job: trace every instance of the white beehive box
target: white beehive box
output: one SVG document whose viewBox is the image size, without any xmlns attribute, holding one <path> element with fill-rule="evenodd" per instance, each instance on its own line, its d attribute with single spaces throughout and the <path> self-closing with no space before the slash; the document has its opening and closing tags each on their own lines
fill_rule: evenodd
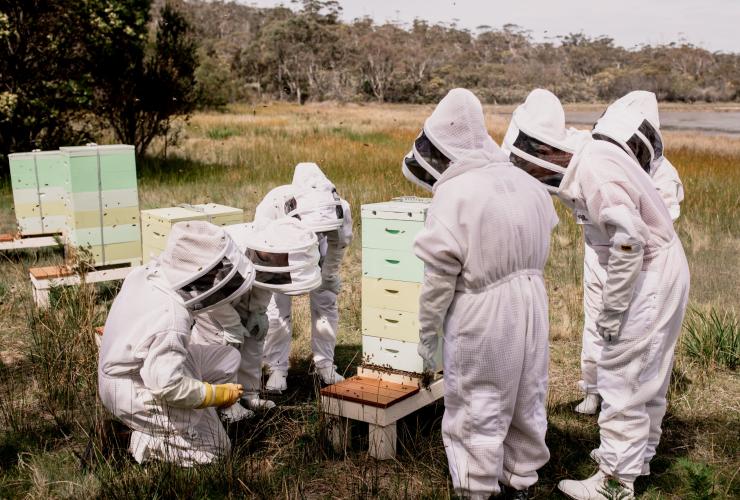
<svg viewBox="0 0 740 500">
<path fill-rule="evenodd" d="M 143 258 L 145 264 L 164 250 L 167 239 L 173 225 L 178 222 L 196 220 L 205 220 L 216 225 L 222 226 L 243 223 L 245 218 L 242 209 L 211 203 L 206 204 L 188 205 L 154 209 L 141 211 Z"/>
<path fill-rule="evenodd" d="M 422 358 L 417 354 L 419 325 L 418 320 L 420 290 L 423 279 L 423 263 L 413 253 L 413 243 L 416 236 L 423 228 L 430 199 L 411 197 L 403 197 L 388 202 L 363 205 L 361 209 L 363 250 L 362 307 L 363 359 L 366 364 L 380 366 L 408 372 L 421 372 L 423 368 Z M 441 368 L 442 342 L 440 338 L 437 365 Z"/>
</svg>

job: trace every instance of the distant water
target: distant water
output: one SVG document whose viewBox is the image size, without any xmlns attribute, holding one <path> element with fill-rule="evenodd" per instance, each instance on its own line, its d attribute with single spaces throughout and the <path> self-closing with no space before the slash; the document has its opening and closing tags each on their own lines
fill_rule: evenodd
<svg viewBox="0 0 740 500">
<path fill-rule="evenodd" d="M 728 111 L 724 112 L 712 111 L 669 111 L 660 111 L 661 128 L 676 130 L 696 130 L 711 133 L 740 135 L 740 111 Z M 586 125 L 593 125 L 602 113 L 587 111 L 565 112 L 568 123 L 579 126 Z"/>
</svg>

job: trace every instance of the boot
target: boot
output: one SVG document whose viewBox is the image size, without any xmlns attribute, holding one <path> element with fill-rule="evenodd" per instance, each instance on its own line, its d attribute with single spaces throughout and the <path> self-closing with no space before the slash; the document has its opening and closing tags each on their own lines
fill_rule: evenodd
<svg viewBox="0 0 740 500">
<path fill-rule="evenodd" d="M 583 401 L 575 407 L 575 411 L 582 414 L 592 415 L 597 414 L 600 408 L 601 398 L 598 394 L 586 394 L 586 395 Z"/>
<path fill-rule="evenodd" d="M 328 365 L 315 369 L 319 375 L 322 382 L 327 385 L 331 385 L 336 384 L 345 380 L 344 377 L 336 372 L 336 366 L 332 365 Z"/>
<path fill-rule="evenodd" d="M 221 421 L 226 424 L 230 424 L 251 418 L 256 414 L 252 411 L 245 408 L 238 402 L 237 402 L 227 408 L 217 410 Z"/>
<path fill-rule="evenodd" d="M 581 481 L 573 480 L 562 480 L 558 485 L 558 489 L 571 498 L 578 500 L 608 500 L 612 499 L 625 500 L 630 500 L 634 499 L 634 487 L 633 482 L 619 481 L 605 474 L 603 471 L 599 470 L 595 475 L 587 479 Z"/>
<path fill-rule="evenodd" d="M 650 476 L 650 462 L 644 462 L 639 476 Z M 601 462 L 599 452 L 597 447 L 590 452 L 590 458 L 598 464 Z"/>
<path fill-rule="evenodd" d="M 281 370 L 276 369 L 272 370 L 268 379 L 265 386 L 265 389 L 267 392 L 280 394 L 283 391 L 287 389 L 287 378 L 288 372 L 285 370 Z"/>
</svg>

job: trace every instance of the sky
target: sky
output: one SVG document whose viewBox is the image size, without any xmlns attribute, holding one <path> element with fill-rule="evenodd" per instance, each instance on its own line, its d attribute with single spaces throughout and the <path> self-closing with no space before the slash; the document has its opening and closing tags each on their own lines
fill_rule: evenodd
<svg viewBox="0 0 740 500">
<path fill-rule="evenodd" d="M 642 44 L 659 44 L 686 41 L 712 51 L 740 52 L 740 0 L 514 0 L 508 1 L 495 0 L 339 0 L 343 8 L 343 19 L 350 21 L 359 17 L 369 16 L 379 23 L 394 21 L 409 23 L 416 17 L 432 22 L 454 23 L 473 32 L 480 24 L 498 28 L 508 23 L 517 24 L 531 31 L 533 38 L 539 41 L 550 40 L 556 42 L 555 36 L 576 32 L 583 32 L 590 36 L 606 35 L 614 39 L 616 44 L 629 48 Z M 280 5 L 295 6 L 288 0 L 238 0 L 241 3 L 263 7 Z"/>
</svg>

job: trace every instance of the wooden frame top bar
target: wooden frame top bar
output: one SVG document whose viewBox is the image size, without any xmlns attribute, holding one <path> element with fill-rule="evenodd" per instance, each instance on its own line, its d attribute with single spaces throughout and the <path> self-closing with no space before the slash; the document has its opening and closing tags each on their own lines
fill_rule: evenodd
<svg viewBox="0 0 740 500">
<path fill-rule="evenodd" d="M 337 399 L 349 401 L 379 408 L 386 408 L 419 392 L 418 384 L 411 385 L 386 381 L 381 379 L 358 376 L 343 380 L 345 381 L 321 389 L 321 395 Z"/>
</svg>

